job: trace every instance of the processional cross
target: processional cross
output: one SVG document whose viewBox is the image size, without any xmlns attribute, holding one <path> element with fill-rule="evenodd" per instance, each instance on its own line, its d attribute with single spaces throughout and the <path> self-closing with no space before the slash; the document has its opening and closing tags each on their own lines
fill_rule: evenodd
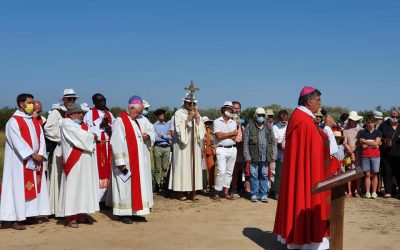
<svg viewBox="0 0 400 250">
<path fill-rule="evenodd" d="M 192 120 L 191 135 L 191 145 L 192 165 L 192 189 L 191 198 L 194 202 L 195 198 L 196 191 L 195 188 L 195 178 L 196 180 L 195 173 L 195 161 L 196 163 L 195 156 L 195 149 L 194 151 L 195 143 L 195 119 Z M 194 100 L 194 93 L 200 89 L 195 86 L 193 80 L 191 80 L 189 86 L 184 88 L 186 90 L 187 90 L 190 95 L 191 101 L 191 110 L 193 110 L 195 105 Z"/>
<path fill-rule="evenodd" d="M 188 92 L 190 95 L 191 96 L 191 100 L 192 108 L 194 107 L 194 94 L 195 92 L 200 90 L 200 89 L 196 87 L 193 80 L 191 80 L 189 86 L 184 88 L 186 90 L 188 90 Z"/>
</svg>

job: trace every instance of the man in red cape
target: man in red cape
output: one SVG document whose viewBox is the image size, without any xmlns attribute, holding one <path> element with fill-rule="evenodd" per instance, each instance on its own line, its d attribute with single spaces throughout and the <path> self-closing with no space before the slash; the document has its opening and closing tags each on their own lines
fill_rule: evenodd
<svg viewBox="0 0 400 250">
<path fill-rule="evenodd" d="M 298 103 L 299 107 L 295 109 L 289 121 L 286 136 L 286 143 L 282 171 L 279 197 L 275 220 L 274 231 L 278 236 L 278 241 L 286 244 L 288 249 L 329 249 L 329 228 L 330 206 L 330 192 L 325 192 L 313 195 L 312 188 L 318 183 L 331 175 L 330 166 L 329 140 L 324 131 L 317 126 L 313 119 L 314 115 L 318 110 L 321 100 L 321 92 L 312 87 L 306 86 L 301 91 Z"/>
</svg>

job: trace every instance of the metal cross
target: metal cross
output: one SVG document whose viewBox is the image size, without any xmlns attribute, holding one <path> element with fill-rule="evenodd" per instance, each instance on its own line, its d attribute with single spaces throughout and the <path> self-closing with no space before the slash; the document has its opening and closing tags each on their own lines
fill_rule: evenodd
<svg viewBox="0 0 400 250">
<path fill-rule="evenodd" d="M 186 91 L 187 89 L 189 93 L 193 96 L 193 95 L 196 91 L 200 90 L 199 88 L 195 87 L 193 79 L 192 81 L 191 79 L 190 84 L 189 86 L 184 88 Z"/>
</svg>

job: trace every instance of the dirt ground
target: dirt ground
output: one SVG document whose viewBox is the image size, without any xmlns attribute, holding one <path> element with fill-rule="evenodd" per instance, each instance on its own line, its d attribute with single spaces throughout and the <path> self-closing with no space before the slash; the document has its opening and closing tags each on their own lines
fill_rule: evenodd
<svg viewBox="0 0 400 250">
<path fill-rule="evenodd" d="M 27 231 L 16 231 L 12 229 L 0 229 L 0 249 L 116 249 L 285 249 L 277 240 L 272 232 L 277 202 L 270 199 L 268 203 L 252 203 L 248 200 L 243 198 L 233 201 L 224 200 L 215 203 L 205 196 L 198 196 L 199 201 L 179 201 L 156 195 L 154 211 L 147 218 L 148 222 L 136 222 L 131 225 L 122 224 L 110 215 L 110 211 L 97 213 L 92 216 L 96 221 L 93 225 L 82 225 L 77 229 L 65 227 L 62 221 L 51 220 L 43 224 L 29 225 Z M 353 250 L 362 249 L 399 249 L 400 243 L 400 200 L 379 198 L 375 200 L 357 199 L 346 199 L 345 229 L 344 248 Z"/>
</svg>

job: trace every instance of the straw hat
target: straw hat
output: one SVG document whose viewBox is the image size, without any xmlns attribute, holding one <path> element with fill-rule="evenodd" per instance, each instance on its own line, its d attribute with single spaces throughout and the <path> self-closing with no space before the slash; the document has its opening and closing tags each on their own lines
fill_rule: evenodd
<svg viewBox="0 0 400 250">
<path fill-rule="evenodd" d="M 265 112 L 267 116 L 274 116 L 274 113 L 272 109 L 266 109 Z"/>
<path fill-rule="evenodd" d="M 323 115 L 321 112 L 321 108 L 319 108 L 317 113 L 313 114 L 316 116 L 318 116 L 322 117 Z"/>
</svg>

